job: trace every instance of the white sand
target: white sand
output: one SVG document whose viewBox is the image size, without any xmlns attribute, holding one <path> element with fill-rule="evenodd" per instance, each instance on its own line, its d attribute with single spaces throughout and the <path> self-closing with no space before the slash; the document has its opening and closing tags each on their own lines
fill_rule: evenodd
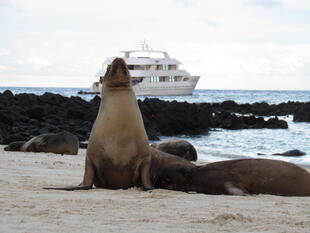
<svg viewBox="0 0 310 233">
<path fill-rule="evenodd" d="M 0 232 L 6 233 L 11 232 L 144 232 L 290 232 L 303 233 L 310 232 L 310 197 L 283 197 L 267 195 L 247 196 L 248 197 L 236 196 L 193 194 L 163 190 L 154 190 L 148 193 L 135 188 L 128 190 L 118 190 L 96 189 L 85 191 L 69 191 L 42 190 L 43 186 L 62 186 L 79 184 L 82 179 L 84 171 L 84 162 L 85 150 L 80 150 L 79 156 L 59 155 L 39 153 L 5 152 L 0 145 L 0 182 L 1 186 L 0 197 Z"/>
</svg>

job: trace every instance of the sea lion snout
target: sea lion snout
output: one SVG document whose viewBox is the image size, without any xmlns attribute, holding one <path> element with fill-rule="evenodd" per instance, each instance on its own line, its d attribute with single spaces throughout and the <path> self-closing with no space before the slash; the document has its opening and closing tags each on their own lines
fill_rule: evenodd
<svg viewBox="0 0 310 233">
<path fill-rule="evenodd" d="M 112 64 L 105 78 L 105 85 L 109 87 L 120 87 L 129 86 L 131 85 L 131 81 L 129 72 L 127 66 L 127 65 L 123 59 L 121 58 L 116 58 L 112 63 Z"/>
</svg>

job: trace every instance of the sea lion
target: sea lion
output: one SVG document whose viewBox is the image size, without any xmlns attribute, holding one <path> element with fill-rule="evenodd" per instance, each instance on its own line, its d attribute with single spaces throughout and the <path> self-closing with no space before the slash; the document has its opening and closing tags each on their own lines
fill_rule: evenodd
<svg viewBox="0 0 310 233">
<path fill-rule="evenodd" d="M 192 144 L 185 140 L 179 139 L 167 139 L 157 143 L 152 143 L 151 146 L 159 150 L 170 154 L 175 155 L 190 161 L 196 161 L 197 159 L 197 154 L 196 150 Z"/>
<path fill-rule="evenodd" d="M 153 156 L 152 160 L 151 173 L 152 181 L 155 188 L 162 188 L 189 192 L 193 192 L 209 194 L 225 194 L 236 195 L 259 194 L 268 194 L 288 196 L 310 196 L 310 173 L 304 169 L 294 164 L 277 160 L 263 159 L 247 159 L 231 160 L 212 163 L 201 166 L 193 166 L 184 160 L 182 163 L 177 163 L 176 160 L 181 158 L 157 156 Z"/>
<path fill-rule="evenodd" d="M 11 142 L 10 144 L 5 147 L 4 148 L 5 151 L 21 151 L 22 146 L 27 142 L 25 141 L 14 141 L 16 142 Z"/>
<path fill-rule="evenodd" d="M 305 170 L 293 164 L 275 160 L 255 159 L 231 160 L 198 166 L 182 158 L 162 152 L 148 146 L 147 137 L 138 105 L 130 81 L 129 73 L 125 62 L 121 59 L 115 59 L 108 73 L 104 79 L 104 98 L 102 98 L 100 108 L 90 136 L 86 157 L 84 177 L 81 185 L 62 188 L 46 188 L 51 189 L 67 190 L 90 189 L 94 186 L 98 187 L 115 189 L 124 188 L 129 188 L 133 186 L 141 186 L 146 189 L 157 188 L 162 188 L 190 192 L 196 192 L 208 194 L 230 194 L 241 195 L 258 193 L 294 196 L 310 196 L 310 174 Z"/>
<path fill-rule="evenodd" d="M 150 159 L 148 139 L 144 126 L 140 110 L 131 84 L 131 80 L 127 66 L 124 60 L 120 58 L 116 58 L 104 77 L 103 94 L 97 117 L 93 125 L 87 149 L 84 177 L 82 183 L 78 186 L 74 186 L 62 188 L 47 188 L 50 189 L 71 190 L 90 189 L 94 185 L 98 187 L 114 189 L 124 189 L 136 186 L 141 186 L 147 189 L 152 188 L 149 175 L 149 165 Z"/>
<path fill-rule="evenodd" d="M 28 141 L 18 141 L 10 143 L 7 147 L 4 148 L 5 151 L 12 151 L 35 152 L 49 152 L 59 154 L 68 154 L 75 155 L 78 153 L 79 143 L 78 137 L 67 131 L 65 131 L 55 134 L 44 134 L 34 137 Z"/>
</svg>

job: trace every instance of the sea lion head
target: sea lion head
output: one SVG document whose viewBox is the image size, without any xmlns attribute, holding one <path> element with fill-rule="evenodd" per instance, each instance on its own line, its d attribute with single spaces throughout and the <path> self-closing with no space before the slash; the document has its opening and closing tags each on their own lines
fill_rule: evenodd
<svg viewBox="0 0 310 233">
<path fill-rule="evenodd" d="M 131 80 L 130 75 L 128 70 L 127 65 L 125 62 L 122 58 L 115 58 L 112 63 L 110 67 L 108 67 L 106 74 L 104 78 L 104 86 L 113 88 L 114 87 L 130 87 L 131 85 Z"/>
<path fill-rule="evenodd" d="M 27 142 L 25 141 L 14 141 L 16 142 L 11 142 L 8 146 L 4 147 L 4 150 L 7 151 L 21 151 L 22 146 Z"/>
</svg>

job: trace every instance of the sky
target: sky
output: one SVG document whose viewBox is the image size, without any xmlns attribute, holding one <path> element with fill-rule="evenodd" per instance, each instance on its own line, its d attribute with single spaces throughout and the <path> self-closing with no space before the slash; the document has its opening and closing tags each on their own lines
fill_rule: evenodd
<svg viewBox="0 0 310 233">
<path fill-rule="evenodd" d="M 201 77 L 197 85 L 198 89 L 239 89 L 262 90 L 310 90 L 310 0 L 136 0 L 87 0 L 0 0 L 0 86 L 89 87 L 93 81 L 97 81 L 95 76 L 106 57 L 121 56 L 120 51 L 135 49 L 145 39 L 151 48 L 167 50 L 170 56 L 179 60 L 187 71 L 193 75 L 200 75 Z"/>
</svg>

